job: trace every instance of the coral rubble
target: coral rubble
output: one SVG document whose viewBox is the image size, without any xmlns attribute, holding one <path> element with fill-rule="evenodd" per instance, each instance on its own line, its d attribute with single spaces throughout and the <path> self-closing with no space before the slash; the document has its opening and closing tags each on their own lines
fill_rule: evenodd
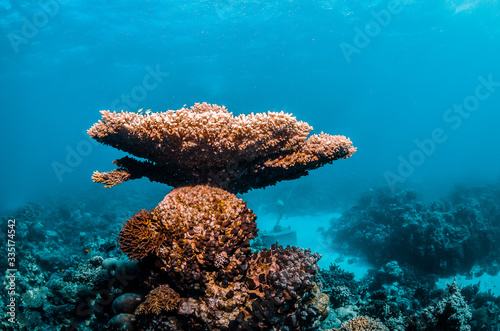
<svg viewBox="0 0 500 331">
<path fill-rule="evenodd" d="M 119 242 L 122 250 L 131 259 L 139 262 L 139 268 L 144 274 L 144 291 L 148 293 L 144 302 L 136 309 L 134 318 L 121 318 L 130 324 L 137 319 L 143 329 L 194 330 L 313 330 L 328 313 L 328 297 L 320 291 L 321 286 L 316 279 L 318 255 L 295 247 L 272 247 L 257 253 L 250 253 L 250 241 L 257 235 L 256 216 L 235 194 L 307 175 L 308 171 L 340 159 L 349 157 L 356 151 L 348 137 L 323 134 L 308 136 L 312 128 L 306 123 L 297 120 L 289 114 L 273 112 L 234 116 L 224 107 L 204 103 L 174 111 L 147 114 L 102 111 L 102 119 L 87 131 L 92 138 L 146 160 L 127 157 L 114 161 L 118 169 L 105 173 L 94 172 L 93 180 L 108 187 L 133 179 L 144 177 L 175 187 L 155 209 L 139 212 L 126 222 L 120 234 Z"/>
</svg>

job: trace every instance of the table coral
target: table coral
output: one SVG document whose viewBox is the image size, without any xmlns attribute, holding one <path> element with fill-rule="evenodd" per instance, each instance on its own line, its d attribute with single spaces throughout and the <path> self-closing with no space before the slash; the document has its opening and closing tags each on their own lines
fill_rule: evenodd
<svg viewBox="0 0 500 331">
<path fill-rule="evenodd" d="M 145 278 L 144 283 L 150 293 L 135 312 L 141 326 L 147 329 L 198 330 L 316 330 L 317 322 L 328 314 L 328 298 L 316 283 L 317 262 L 320 258 L 319 254 L 293 247 L 274 246 L 258 253 L 250 253 L 250 242 L 257 234 L 256 215 L 235 194 L 307 175 L 308 171 L 340 159 L 349 157 L 356 151 L 348 137 L 323 134 L 309 136 L 312 127 L 283 112 L 272 112 L 234 116 L 225 107 L 203 103 L 175 111 L 148 114 L 102 111 L 102 119 L 87 131 L 92 138 L 146 160 L 139 160 L 128 156 L 114 161 L 118 169 L 105 173 L 95 172 L 92 179 L 109 187 L 133 179 L 144 177 L 175 187 L 157 206 L 149 211 L 143 210 L 131 217 L 124 225 L 119 236 L 120 249 L 131 259 L 138 262 Z"/>
<path fill-rule="evenodd" d="M 343 136 L 333 136 L 322 133 L 308 137 L 312 127 L 283 112 L 270 112 L 235 116 L 222 106 L 200 103 L 189 108 L 146 115 L 130 112 L 117 112 L 101 111 L 102 119 L 88 130 L 89 135 L 96 140 L 129 153 L 147 161 L 141 161 L 127 156 L 113 162 L 120 168 L 106 173 L 94 172 L 93 181 L 110 186 L 129 180 L 143 177 L 175 187 L 187 185 L 210 184 L 235 193 L 243 193 L 252 188 L 259 188 L 274 184 L 278 181 L 297 178 L 308 174 L 308 171 L 322 166 L 335 160 L 350 157 L 356 150 L 349 139 Z"/>
</svg>

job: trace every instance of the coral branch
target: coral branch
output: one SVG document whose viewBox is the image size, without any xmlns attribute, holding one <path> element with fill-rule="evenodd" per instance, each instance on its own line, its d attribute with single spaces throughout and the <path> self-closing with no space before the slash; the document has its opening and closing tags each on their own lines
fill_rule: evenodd
<svg viewBox="0 0 500 331">
<path fill-rule="evenodd" d="M 145 301 L 136 309 L 135 313 L 139 315 L 142 314 L 154 314 L 158 315 L 165 311 L 171 311 L 177 309 L 180 303 L 180 297 L 178 293 L 177 293 L 167 285 L 160 285 L 160 286 L 152 290 L 147 296 Z"/>
<path fill-rule="evenodd" d="M 108 172 L 103 173 L 95 171 L 92 176 L 92 180 L 97 183 L 105 184 L 104 187 L 111 187 L 131 179 L 131 174 L 128 170 L 124 169 L 118 169 Z"/>
</svg>

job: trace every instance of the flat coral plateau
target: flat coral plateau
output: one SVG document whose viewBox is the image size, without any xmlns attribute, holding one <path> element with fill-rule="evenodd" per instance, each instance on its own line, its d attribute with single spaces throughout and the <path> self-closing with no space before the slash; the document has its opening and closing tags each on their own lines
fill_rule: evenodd
<svg viewBox="0 0 500 331">
<path fill-rule="evenodd" d="M 308 137 L 312 127 L 289 114 L 282 112 L 271 112 L 234 116 L 223 106 L 202 103 L 175 111 L 148 114 L 102 111 L 102 118 L 88 130 L 89 135 L 98 141 L 148 161 L 142 161 L 128 157 L 113 161 L 120 168 L 106 173 L 94 172 L 93 180 L 109 187 L 128 180 L 144 177 L 175 187 L 202 184 L 220 187 L 234 193 L 242 193 L 254 188 L 259 188 L 274 184 L 282 180 L 294 179 L 308 174 L 309 170 L 315 169 L 335 160 L 349 157 L 357 150 L 346 136 L 333 136 L 322 133 Z"/>
</svg>

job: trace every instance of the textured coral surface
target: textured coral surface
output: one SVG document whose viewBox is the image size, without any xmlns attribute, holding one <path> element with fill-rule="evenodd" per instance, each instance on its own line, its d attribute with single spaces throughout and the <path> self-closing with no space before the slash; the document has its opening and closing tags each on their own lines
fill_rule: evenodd
<svg viewBox="0 0 500 331">
<path fill-rule="evenodd" d="M 160 262 L 163 270 L 181 286 L 191 289 L 201 289 L 206 281 L 206 271 L 212 271 L 217 270 L 220 276 L 229 279 L 241 277 L 242 272 L 248 267 L 246 262 L 250 247 L 249 243 L 256 235 L 257 231 L 255 221 L 256 217 L 243 201 L 232 194 L 218 188 L 200 185 L 193 187 L 183 187 L 172 190 L 158 206 L 150 212 L 142 211 L 129 220 L 124 226 L 121 232 L 119 241 L 122 249 L 131 259 L 139 260 L 151 254 Z"/>
<path fill-rule="evenodd" d="M 204 325 L 214 329 L 243 329 L 247 327 L 281 330 L 285 327 L 294 330 L 309 329 L 325 311 L 325 296 L 318 292 L 315 280 L 320 255 L 294 247 L 276 247 L 256 253 L 250 254 L 250 240 L 256 236 L 256 217 L 241 199 L 223 189 L 200 185 L 174 189 L 150 212 L 140 211 L 123 226 L 119 240 L 122 249 L 131 259 L 139 260 L 143 270 L 155 270 L 154 275 L 148 283 L 151 289 L 144 303 L 135 311 L 141 322 L 153 329 L 162 325 L 176 325 L 181 329 L 195 329 Z M 162 320 L 170 315 L 170 322 Z"/>
<path fill-rule="evenodd" d="M 190 108 L 144 115 L 131 112 L 117 112 L 102 111 L 102 119 L 88 130 L 89 135 L 98 141 L 147 160 L 143 161 L 128 157 L 113 161 L 120 168 L 106 173 L 94 172 L 93 181 L 112 186 L 128 180 L 144 177 L 176 187 L 186 185 L 209 184 L 237 193 L 274 184 L 280 180 L 294 179 L 307 174 L 309 170 L 317 168 L 338 159 L 350 157 L 356 150 L 349 139 L 343 136 L 334 136 L 323 134 L 307 136 L 312 129 L 307 123 L 296 120 L 292 115 L 281 112 L 272 112 L 233 116 L 225 107 L 203 103 L 196 104 Z"/>
</svg>

